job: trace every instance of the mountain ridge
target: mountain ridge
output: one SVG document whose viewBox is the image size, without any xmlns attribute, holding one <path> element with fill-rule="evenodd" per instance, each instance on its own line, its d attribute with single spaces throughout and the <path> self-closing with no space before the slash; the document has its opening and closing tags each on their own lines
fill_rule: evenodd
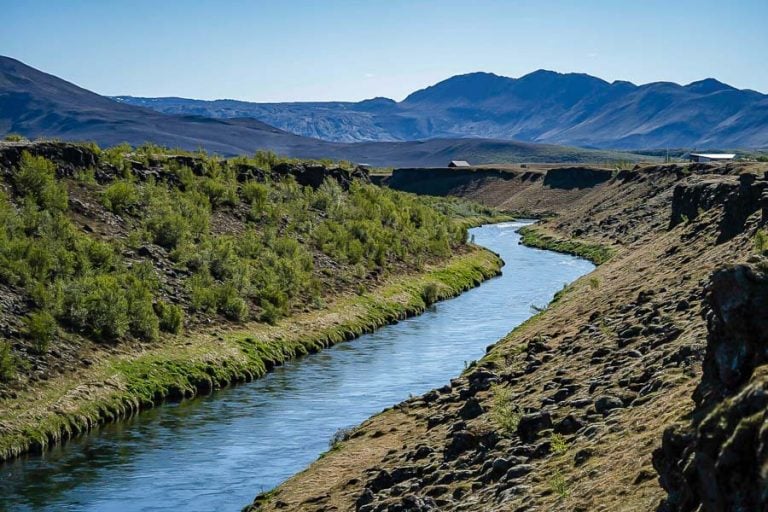
<svg viewBox="0 0 768 512">
<path fill-rule="evenodd" d="M 758 148 L 768 146 L 768 95 L 748 89 L 738 89 L 710 77 L 683 85 L 672 82 L 654 82 L 640 85 L 620 80 L 609 81 L 584 73 L 562 73 L 541 69 L 514 79 L 487 72 L 475 72 L 454 76 L 413 92 L 399 102 L 386 98 L 349 102 L 337 101 L 323 102 L 258 103 L 235 100 L 201 100 L 116 96 L 118 101 L 175 114 L 193 113 L 216 118 L 251 117 L 293 133 L 338 142 L 381 141 L 407 141 L 437 138 L 488 138 L 612 149 L 655 149 L 669 147 L 703 147 Z"/>
<path fill-rule="evenodd" d="M 54 76 L 35 69 L 15 59 L 0 56 L 0 134 L 17 133 L 30 138 L 55 138 L 72 141 L 93 141 L 105 147 L 126 142 L 136 146 L 146 142 L 189 150 L 204 149 L 224 155 L 248 154 L 258 150 L 268 150 L 287 156 L 303 158 L 347 160 L 378 166 L 441 166 L 454 159 L 470 160 L 474 163 L 491 163 L 515 161 L 573 162 L 603 160 L 638 160 L 639 155 L 582 149 L 487 138 L 433 138 L 427 141 L 394 141 L 350 143 L 332 142 L 294 134 L 246 115 L 230 115 L 217 118 L 200 114 L 205 112 L 187 111 L 174 115 L 104 97 Z M 365 106 L 375 112 L 392 107 L 386 100 L 374 100 Z M 356 126 L 352 115 L 347 126 Z"/>
</svg>

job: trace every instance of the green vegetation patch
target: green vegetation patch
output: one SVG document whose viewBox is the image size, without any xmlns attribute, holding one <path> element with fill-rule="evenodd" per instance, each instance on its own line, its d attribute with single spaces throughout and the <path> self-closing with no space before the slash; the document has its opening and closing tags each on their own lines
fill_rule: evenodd
<svg viewBox="0 0 768 512">
<path fill-rule="evenodd" d="M 134 358 L 118 357 L 94 369 L 108 385 L 99 388 L 112 390 L 95 398 L 78 391 L 78 382 L 70 382 L 71 389 L 58 390 L 50 399 L 52 403 L 68 405 L 47 407 L 41 416 L 25 414 L 7 419 L 6 427 L 0 437 L 0 459 L 12 457 L 29 450 L 41 450 L 102 423 L 123 418 L 168 399 L 176 400 L 208 392 L 233 383 L 247 381 L 261 376 L 277 364 L 353 338 L 381 326 L 423 311 L 431 300 L 439 300 L 454 296 L 499 273 L 503 262 L 488 250 L 474 249 L 428 271 L 397 279 L 371 291 L 341 299 L 322 312 L 300 324 L 288 318 L 273 326 L 260 327 L 259 334 L 232 334 L 219 339 L 193 338 L 185 343 L 180 339 L 174 344 L 161 347 Z M 11 353 L 0 345 L 0 369 Z M 333 319 L 324 323 L 323 318 Z"/>
<path fill-rule="evenodd" d="M 615 253 L 614 249 L 603 245 L 585 242 L 572 239 L 561 239 L 545 233 L 541 229 L 534 226 L 527 226 L 520 229 L 521 241 L 526 246 L 554 251 L 578 256 L 586 259 L 597 265 L 603 264 L 611 258 Z"/>
</svg>

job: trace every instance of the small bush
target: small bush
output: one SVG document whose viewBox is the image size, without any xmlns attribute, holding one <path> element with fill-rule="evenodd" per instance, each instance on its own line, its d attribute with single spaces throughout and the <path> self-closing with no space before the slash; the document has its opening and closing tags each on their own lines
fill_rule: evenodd
<svg viewBox="0 0 768 512">
<path fill-rule="evenodd" d="M 182 307 L 162 301 L 159 301 L 155 306 L 155 310 L 159 319 L 159 326 L 162 331 L 176 334 L 180 333 L 184 323 L 184 313 Z"/>
<path fill-rule="evenodd" d="M 240 194 L 244 201 L 252 205 L 255 210 L 262 211 L 266 205 L 269 193 L 269 188 L 264 184 L 252 181 L 250 181 L 243 184 L 240 190 Z"/>
<path fill-rule="evenodd" d="M 427 305 L 432 304 L 436 302 L 440 299 L 440 287 L 435 283 L 428 283 L 422 291 L 422 298 Z"/>
<path fill-rule="evenodd" d="M 153 242 L 167 249 L 174 249 L 184 241 L 188 234 L 189 229 L 185 219 L 180 213 L 168 213 L 150 224 L 150 228 L 153 234 Z"/>
<path fill-rule="evenodd" d="M 13 133 L 8 133 L 10 134 L 5 135 L 4 140 L 8 142 L 21 142 L 25 140 L 27 140 L 22 135 Z"/>
<path fill-rule="evenodd" d="M 105 207 L 114 213 L 125 213 L 136 207 L 140 201 L 140 196 L 136 186 L 132 183 L 125 181 L 117 181 L 105 189 L 102 196 L 102 201 Z"/>
<path fill-rule="evenodd" d="M 565 453 L 568 449 L 568 445 L 565 437 L 561 434 L 554 433 L 550 437 L 550 443 L 552 452 L 559 455 Z"/>
<path fill-rule="evenodd" d="M 509 434 L 516 432 L 518 426 L 521 418 L 521 414 L 519 408 L 512 401 L 511 394 L 511 390 L 500 385 L 494 385 L 491 389 L 493 400 L 491 411 L 491 418 L 498 428 Z"/>
<path fill-rule="evenodd" d="M 152 295 L 149 289 L 142 283 L 136 279 L 132 279 L 127 288 L 126 294 L 127 302 L 127 310 L 129 321 L 129 330 L 132 335 L 141 339 L 148 340 L 153 340 L 157 338 L 159 331 L 159 321 L 152 304 Z"/>
<path fill-rule="evenodd" d="M 233 205 L 237 203 L 237 195 L 234 188 L 220 181 L 210 178 L 203 178 L 200 184 L 200 191 L 204 193 L 208 197 L 211 204 L 215 206 L 224 205 Z"/>
<path fill-rule="evenodd" d="M 192 308 L 196 311 L 201 311 L 205 312 L 216 311 L 218 302 L 217 295 L 212 279 L 208 276 L 200 274 L 196 274 L 189 280 L 187 284 L 190 294 Z"/>
<path fill-rule="evenodd" d="M 224 286 L 221 291 L 221 296 L 219 300 L 219 310 L 228 319 L 236 321 L 243 321 L 247 319 L 249 310 L 247 303 L 239 296 L 234 288 L 229 286 Z"/>
<path fill-rule="evenodd" d="M 82 169 L 84 170 L 79 170 L 75 172 L 74 177 L 76 181 L 83 183 L 92 184 L 96 184 L 95 171 L 94 169 Z"/>
<path fill-rule="evenodd" d="M 37 311 L 30 314 L 26 320 L 27 334 L 34 344 L 34 349 L 38 354 L 42 354 L 46 352 L 50 343 L 56 334 L 57 326 L 55 319 L 48 311 Z"/>
<path fill-rule="evenodd" d="M 768 232 L 762 229 L 758 229 L 755 234 L 754 239 L 754 245 L 755 249 L 759 254 L 763 255 L 768 254 Z"/>
<path fill-rule="evenodd" d="M 552 491 L 562 498 L 567 497 L 570 493 L 569 487 L 567 482 L 565 478 L 560 471 L 556 471 L 552 478 L 550 479 L 549 484 Z"/>
<path fill-rule="evenodd" d="M 262 311 L 259 317 L 260 321 L 267 323 L 271 325 L 275 325 L 279 319 L 283 316 L 280 308 L 268 301 L 264 300 L 261 303 Z"/>
<path fill-rule="evenodd" d="M 56 181 L 54 164 L 43 157 L 32 156 L 26 150 L 22 155 L 18 170 L 14 176 L 14 184 L 20 196 L 32 198 L 40 208 L 55 210 L 66 210 L 68 205 L 67 191 Z"/>
<path fill-rule="evenodd" d="M 0 342 L 0 381 L 7 382 L 15 377 L 17 369 L 16 359 L 13 354 L 11 348 L 11 344 L 8 342 Z"/>
<path fill-rule="evenodd" d="M 94 277 L 84 277 L 73 282 L 66 291 L 65 296 L 63 317 L 74 326 L 88 332 L 98 339 L 112 341 L 124 336 L 128 331 L 130 324 L 128 313 L 128 300 L 115 277 L 107 275 L 101 275 Z"/>
</svg>

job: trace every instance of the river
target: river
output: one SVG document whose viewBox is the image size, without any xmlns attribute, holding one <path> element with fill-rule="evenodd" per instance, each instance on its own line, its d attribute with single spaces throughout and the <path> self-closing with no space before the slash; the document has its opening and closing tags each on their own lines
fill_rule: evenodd
<svg viewBox="0 0 768 512">
<path fill-rule="evenodd" d="M 437 304 L 423 314 L 281 366 L 262 379 L 180 403 L 163 405 L 123 422 L 107 425 L 41 455 L 31 455 L 0 465 L 0 511 L 71 511 L 116 512 L 182 510 L 186 512 L 238 511 L 262 491 L 270 489 L 308 465 L 328 448 L 329 439 L 337 429 L 358 424 L 388 406 L 445 384 L 460 373 L 469 361 L 482 357 L 487 347 L 532 315 L 532 306 L 545 306 L 557 290 L 594 268 L 591 263 L 574 257 L 520 246 L 517 230 L 525 222 L 510 222 L 471 229 L 475 242 L 499 253 L 506 263 L 503 274 L 458 297 Z"/>
</svg>

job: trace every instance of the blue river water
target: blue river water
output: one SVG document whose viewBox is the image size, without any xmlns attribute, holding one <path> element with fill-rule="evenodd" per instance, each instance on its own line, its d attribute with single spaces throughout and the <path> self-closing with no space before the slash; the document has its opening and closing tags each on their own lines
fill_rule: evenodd
<svg viewBox="0 0 768 512">
<path fill-rule="evenodd" d="M 499 253 L 506 263 L 503 274 L 458 297 L 435 305 L 423 314 L 279 367 L 261 380 L 215 392 L 210 396 L 164 405 L 120 423 L 105 426 L 42 455 L 27 456 L 0 466 L 0 511 L 61 511 L 116 512 L 182 510 L 186 512 L 238 511 L 262 491 L 270 489 L 307 466 L 328 448 L 329 439 L 337 429 L 358 424 L 370 416 L 413 395 L 441 386 L 460 373 L 467 362 L 482 357 L 486 348 L 532 315 L 532 306 L 545 306 L 557 290 L 593 269 L 592 263 L 570 256 L 523 247 L 516 230 L 526 222 L 510 222 L 471 229 L 475 242 Z"/>
</svg>

